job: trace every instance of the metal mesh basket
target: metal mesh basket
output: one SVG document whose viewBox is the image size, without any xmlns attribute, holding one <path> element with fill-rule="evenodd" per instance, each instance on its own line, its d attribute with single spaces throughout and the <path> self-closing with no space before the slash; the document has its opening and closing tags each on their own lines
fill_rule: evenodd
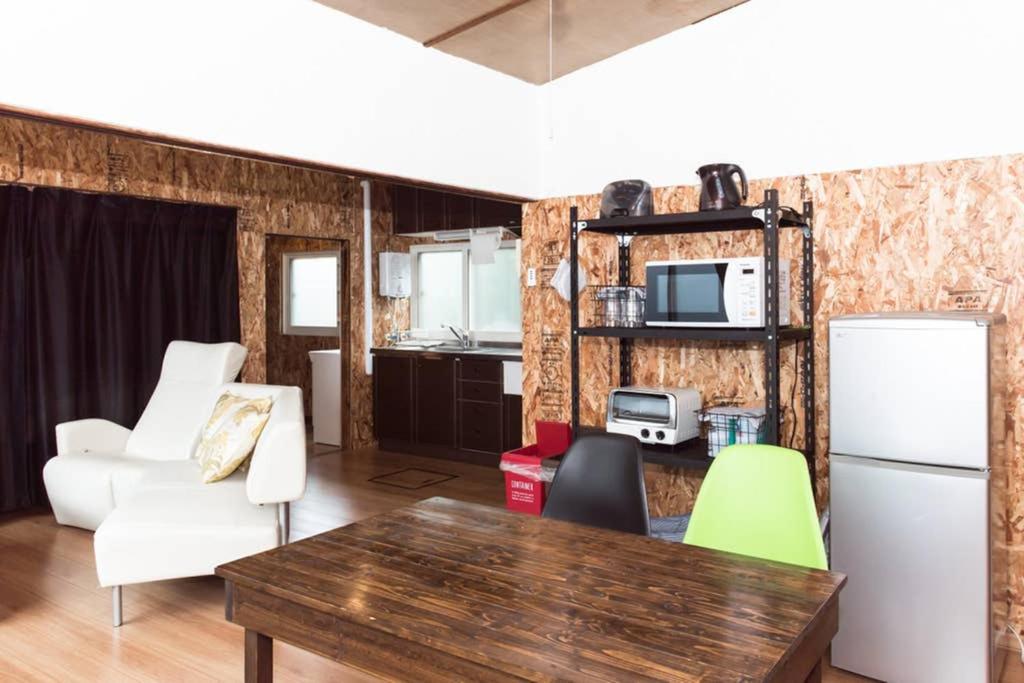
<svg viewBox="0 0 1024 683">
<path fill-rule="evenodd" d="M 595 325 L 601 327 L 622 327 L 631 328 L 644 326 L 645 301 L 646 291 L 644 287 L 630 286 L 602 286 L 590 288 Z"/>
<path fill-rule="evenodd" d="M 699 414 L 702 430 L 707 440 L 709 457 L 715 457 L 722 448 L 736 444 L 751 444 L 764 443 L 767 424 L 765 408 L 750 408 L 726 406 L 705 409 Z"/>
</svg>

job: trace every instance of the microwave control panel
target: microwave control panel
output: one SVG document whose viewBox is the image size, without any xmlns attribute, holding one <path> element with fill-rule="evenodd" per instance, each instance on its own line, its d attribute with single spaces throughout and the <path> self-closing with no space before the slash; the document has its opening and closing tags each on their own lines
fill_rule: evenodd
<svg viewBox="0 0 1024 683">
<path fill-rule="evenodd" d="M 739 319 L 738 324 L 743 326 L 760 327 L 765 325 L 766 320 L 763 314 L 764 298 L 764 277 L 762 270 L 763 258 L 739 261 L 735 266 L 738 270 L 736 278 L 736 299 Z M 779 275 L 779 321 L 781 325 L 788 325 L 790 316 L 789 306 L 790 296 L 790 259 L 780 259 L 778 271 Z"/>
<path fill-rule="evenodd" d="M 736 264 L 740 271 L 737 280 L 737 300 L 739 312 L 739 323 L 744 325 L 755 326 L 762 324 L 759 315 L 761 307 L 761 277 L 757 265 L 753 262 L 743 262 Z"/>
</svg>

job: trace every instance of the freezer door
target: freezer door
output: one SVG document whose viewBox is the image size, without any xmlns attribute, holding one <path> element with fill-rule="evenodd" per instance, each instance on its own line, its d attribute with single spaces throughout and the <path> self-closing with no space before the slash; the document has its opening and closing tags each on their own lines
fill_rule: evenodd
<svg viewBox="0 0 1024 683">
<path fill-rule="evenodd" d="M 841 454 L 979 469 L 988 467 L 988 327 L 967 324 L 952 328 L 892 327 L 844 327 L 830 324 L 830 451 Z"/>
<path fill-rule="evenodd" d="M 845 573 L 849 579 L 839 598 L 839 631 L 832 644 L 832 665 L 885 681 L 934 683 L 988 680 L 990 661 L 988 495 L 987 473 L 965 470 L 953 470 L 832 455 L 831 460 L 831 570 Z"/>
</svg>

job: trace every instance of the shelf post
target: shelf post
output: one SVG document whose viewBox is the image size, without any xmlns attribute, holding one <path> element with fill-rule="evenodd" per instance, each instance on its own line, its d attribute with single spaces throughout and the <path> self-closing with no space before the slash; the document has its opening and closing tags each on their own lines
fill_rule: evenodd
<svg viewBox="0 0 1024 683">
<path fill-rule="evenodd" d="M 618 285 L 627 287 L 630 283 L 630 272 L 631 268 L 630 255 L 631 236 L 618 235 Z M 628 386 L 632 384 L 631 360 L 633 340 L 627 337 L 621 337 L 619 341 L 619 386 Z"/>
<path fill-rule="evenodd" d="M 813 201 L 805 200 L 802 208 L 803 216 L 807 224 L 803 231 L 803 261 L 802 268 L 803 284 L 803 324 L 809 328 L 809 337 L 802 345 L 802 364 L 804 424 L 804 450 L 807 455 L 813 491 L 817 492 L 816 471 L 816 431 L 814 357 L 814 301 L 813 278 Z"/>
<path fill-rule="evenodd" d="M 767 189 L 764 196 L 764 234 L 765 320 L 765 380 L 766 402 L 766 443 L 779 445 L 780 392 L 779 359 L 779 288 L 778 279 L 779 257 L 778 231 L 779 221 L 779 206 L 778 191 L 774 189 Z"/>
<path fill-rule="evenodd" d="M 578 210 L 575 205 L 570 208 L 570 221 L 571 225 L 570 242 L 570 342 L 571 384 L 570 393 L 571 399 L 571 427 L 574 440 L 579 437 L 580 421 L 579 376 L 579 336 L 578 285 Z"/>
</svg>

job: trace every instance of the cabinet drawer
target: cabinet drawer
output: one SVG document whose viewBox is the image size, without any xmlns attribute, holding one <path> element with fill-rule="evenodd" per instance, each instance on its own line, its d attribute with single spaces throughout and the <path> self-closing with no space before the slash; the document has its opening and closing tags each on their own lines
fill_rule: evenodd
<svg viewBox="0 0 1024 683">
<path fill-rule="evenodd" d="M 460 447 L 465 449 L 495 453 L 500 453 L 502 444 L 501 434 L 502 416 L 500 404 L 477 403 L 465 401 L 459 401 L 460 421 Z"/>
<path fill-rule="evenodd" d="M 473 381 L 496 382 L 501 382 L 502 367 L 501 362 L 493 360 L 473 359 L 463 358 L 460 363 L 461 368 L 460 375 L 460 379 Z"/>
<path fill-rule="evenodd" d="M 493 403 L 500 403 L 501 399 L 501 384 L 492 382 L 464 381 L 459 381 L 459 398 L 466 400 Z"/>
</svg>

